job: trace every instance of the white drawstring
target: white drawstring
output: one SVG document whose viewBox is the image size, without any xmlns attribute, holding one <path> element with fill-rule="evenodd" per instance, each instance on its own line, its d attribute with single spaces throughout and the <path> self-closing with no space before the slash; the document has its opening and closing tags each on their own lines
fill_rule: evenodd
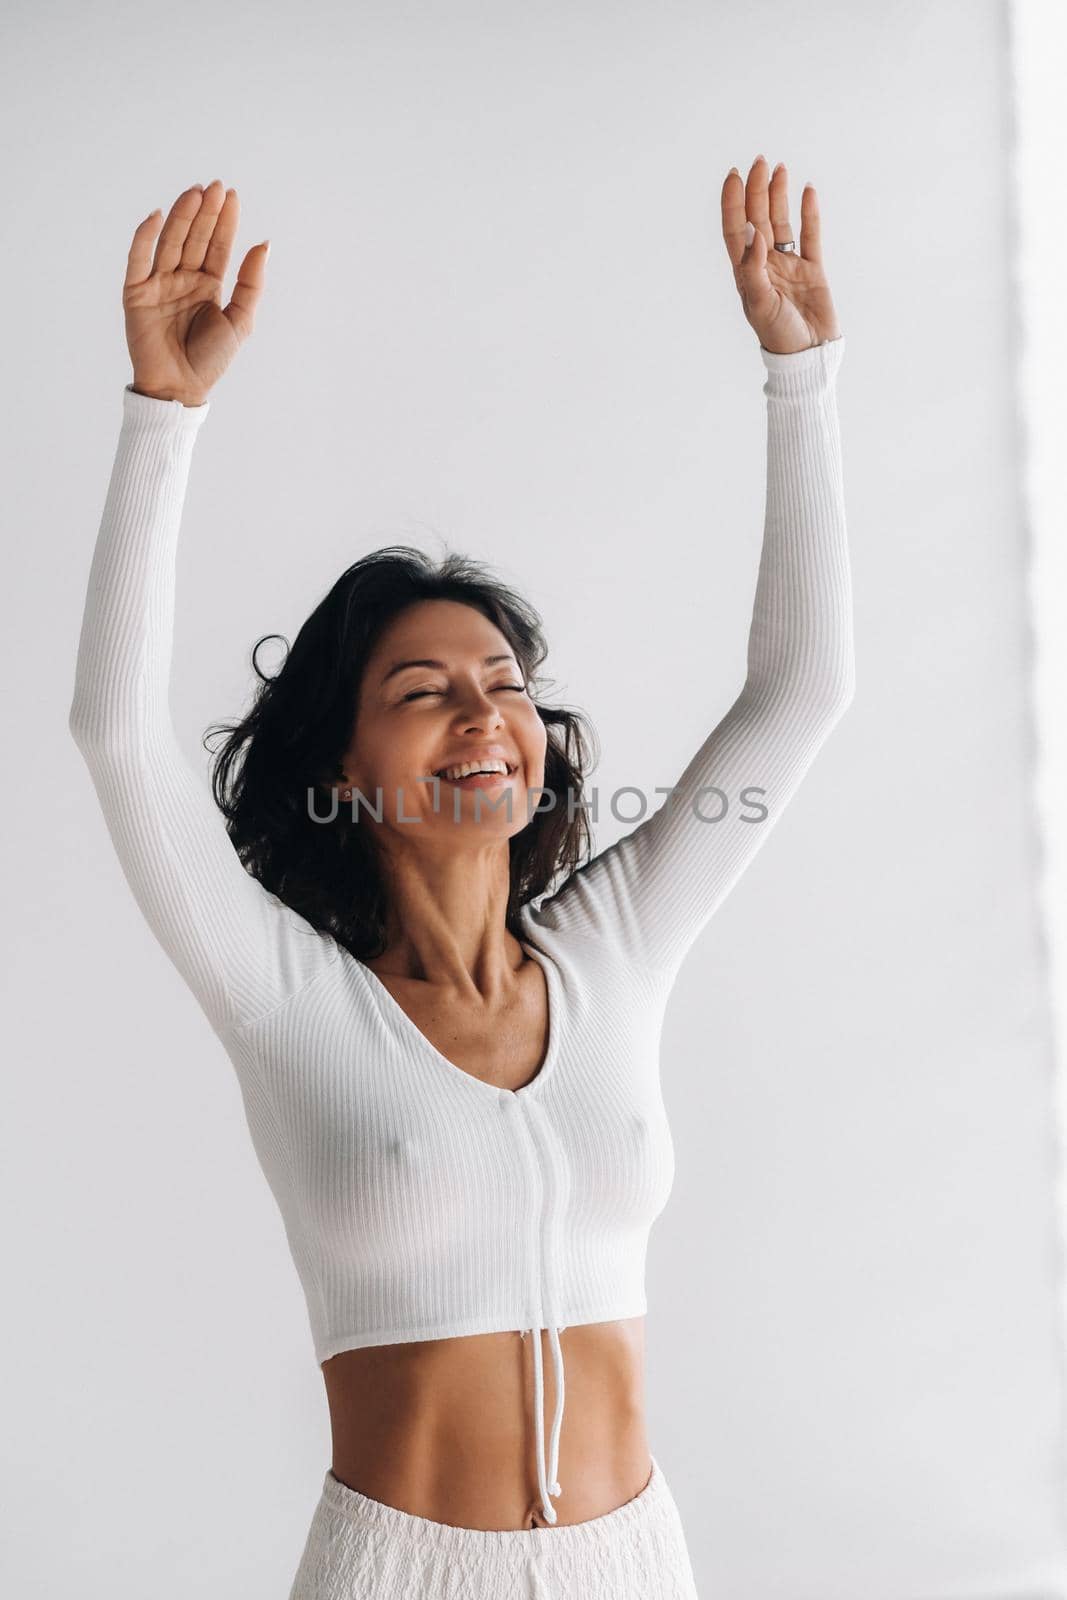
<svg viewBox="0 0 1067 1600">
<path fill-rule="evenodd" d="M 551 1461 L 545 1466 L 543 1410 L 544 1402 L 543 1369 L 540 1328 L 530 1329 L 533 1336 L 535 1437 L 537 1460 L 538 1482 L 544 1518 L 551 1525 L 557 1521 L 557 1514 L 549 1496 L 559 1496 L 563 1491 L 557 1480 L 558 1464 L 558 1445 L 563 1412 L 564 1384 L 562 1354 L 557 1329 L 553 1325 L 549 1330 L 552 1342 L 553 1362 L 556 1393 L 551 1435 Z"/>
<path fill-rule="evenodd" d="M 554 1322 L 545 1320 L 553 1315 L 555 1304 L 555 1268 L 551 1238 L 546 1245 L 543 1264 L 548 1271 L 547 1310 L 542 1304 L 541 1317 L 550 1335 L 555 1391 L 554 1408 L 550 1434 L 548 1461 L 545 1456 L 544 1427 L 544 1383 L 540 1325 L 529 1330 L 533 1336 L 535 1433 L 538 1485 L 544 1519 L 550 1525 L 557 1523 L 557 1513 L 550 1498 L 561 1496 L 562 1489 L 558 1479 L 559 1448 L 565 1397 L 564 1360 L 559 1336 L 562 1328 Z M 537 1105 L 538 1115 L 545 1116 L 543 1108 Z"/>
<path fill-rule="evenodd" d="M 549 1330 L 554 1364 L 553 1370 L 556 1389 L 556 1398 L 550 1440 L 550 1461 L 548 1473 L 551 1480 L 550 1493 L 557 1497 L 563 1492 L 557 1480 L 558 1471 L 559 1445 L 564 1405 L 564 1364 L 558 1328 L 554 1323 Z"/>
</svg>

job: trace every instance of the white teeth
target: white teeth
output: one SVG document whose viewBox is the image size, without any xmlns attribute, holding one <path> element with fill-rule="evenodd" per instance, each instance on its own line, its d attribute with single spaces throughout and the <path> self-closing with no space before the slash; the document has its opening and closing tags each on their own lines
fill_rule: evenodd
<svg viewBox="0 0 1067 1600">
<path fill-rule="evenodd" d="M 456 781 L 475 772 L 494 772 L 506 775 L 508 770 L 507 763 L 500 760 L 490 760 L 481 762 L 470 762 L 442 770 L 436 775 L 451 781 Z"/>
</svg>

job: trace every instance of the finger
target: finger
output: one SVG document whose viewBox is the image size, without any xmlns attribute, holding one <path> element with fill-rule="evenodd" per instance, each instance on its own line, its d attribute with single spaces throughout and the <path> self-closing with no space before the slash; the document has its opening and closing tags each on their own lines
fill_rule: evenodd
<svg viewBox="0 0 1067 1600">
<path fill-rule="evenodd" d="M 202 265 L 204 271 L 221 280 L 225 277 L 237 230 L 240 214 L 240 206 L 236 190 L 231 188 L 226 190 L 221 208 L 215 219 L 211 236 Z"/>
<path fill-rule="evenodd" d="M 764 236 L 768 246 L 773 245 L 774 239 L 770 221 L 768 187 L 769 166 L 764 155 L 758 155 L 751 168 L 746 186 L 746 210 L 748 218 Z"/>
<path fill-rule="evenodd" d="M 165 221 L 157 243 L 153 271 L 158 272 L 173 272 L 179 265 L 183 246 L 191 223 L 199 208 L 202 194 L 202 186 L 195 185 L 182 193 L 175 202 Z"/>
<path fill-rule="evenodd" d="M 243 342 L 253 332 L 255 315 L 261 296 L 266 274 L 266 261 L 269 250 L 269 241 L 265 241 L 248 251 L 241 265 L 230 302 L 223 310 L 223 314 L 227 317 L 239 342 Z"/>
<path fill-rule="evenodd" d="M 735 270 L 739 267 L 746 245 L 745 229 L 746 219 L 744 184 L 736 167 L 732 167 L 724 182 L 721 199 L 723 236 L 732 266 Z"/>
<path fill-rule="evenodd" d="M 212 181 L 202 192 L 200 207 L 192 220 L 181 251 L 180 268 L 198 271 L 202 268 L 217 220 L 227 192 L 219 179 Z"/>
<path fill-rule="evenodd" d="M 763 311 L 772 307 L 775 299 L 775 293 L 767 272 L 768 246 L 762 230 L 753 224 L 753 238 L 747 247 L 739 269 L 740 277 L 743 288 L 746 310 L 758 317 Z"/>
<path fill-rule="evenodd" d="M 821 225 L 817 194 L 813 185 L 806 184 L 802 193 L 801 212 L 800 252 L 803 258 L 822 265 Z"/>
<path fill-rule="evenodd" d="M 769 213 L 774 243 L 786 243 L 794 239 L 789 217 L 788 190 L 788 176 L 786 166 L 780 162 L 772 173 L 769 188 Z"/>
<path fill-rule="evenodd" d="M 127 267 L 123 285 L 124 289 L 144 281 L 151 273 L 153 243 L 162 213 L 157 209 L 142 221 L 135 230 L 128 255 Z"/>
</svg>

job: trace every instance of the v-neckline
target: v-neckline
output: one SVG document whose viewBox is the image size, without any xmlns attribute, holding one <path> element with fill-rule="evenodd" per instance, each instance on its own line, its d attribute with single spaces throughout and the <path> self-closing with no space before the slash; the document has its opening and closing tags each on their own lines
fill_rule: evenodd
<svg viewBox="0 0 1067 1600">
<path fill-rule="evenodd" d="M 382 1010 L 392 1018 L 398 1030 L 414 1040 L 421 1050 L 453 1076 L 463 1078 L 478 1091 L 489 1094 L 499 1100 L 501 1096 L 518 1097 L 534 1093 L 551 1073 L 557 1056 L 559 1015 L 556 974 L 553 962 L 525 940 L 520 938 L 519 943 L 526 954 L 540 966 L 545 974 L 547 1018 L 547 1041 L 544 1057 L 534 1077 L 516 1089 L 490 1083 L 459 1066 L 442 1053 L 422 1031 L 379 977 L 365 962 L 357 960 L 356 964 Z"/>
</svg>

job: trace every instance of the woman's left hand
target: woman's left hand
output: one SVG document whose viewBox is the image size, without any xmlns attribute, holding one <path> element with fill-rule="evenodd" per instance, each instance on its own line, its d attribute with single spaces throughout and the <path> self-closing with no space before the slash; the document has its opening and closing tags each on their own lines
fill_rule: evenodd
<svg viewBox="0 0 1067 1600">
<path fill-rule="evenodd" d="M 794 239 L 789 217 L 786 167 L 780 163 L 768 180 L 768 165 L 762 154 L 753 162 L 746 185 L 735 167 L 725 178 L 722 193 L 722 220 L 723 234 L 746 318 L 756 332 L 762 347 L 771 353 L 792 354 L 841 335 L 822 263 L 818 201 L 814 187 L 808 183 L 802 192 L 799 248 L 796 253 L 775 250 L 773 245 Z M 748 224 L 754 229 L 751 243 L 746 243 Z"/>
</svg>

